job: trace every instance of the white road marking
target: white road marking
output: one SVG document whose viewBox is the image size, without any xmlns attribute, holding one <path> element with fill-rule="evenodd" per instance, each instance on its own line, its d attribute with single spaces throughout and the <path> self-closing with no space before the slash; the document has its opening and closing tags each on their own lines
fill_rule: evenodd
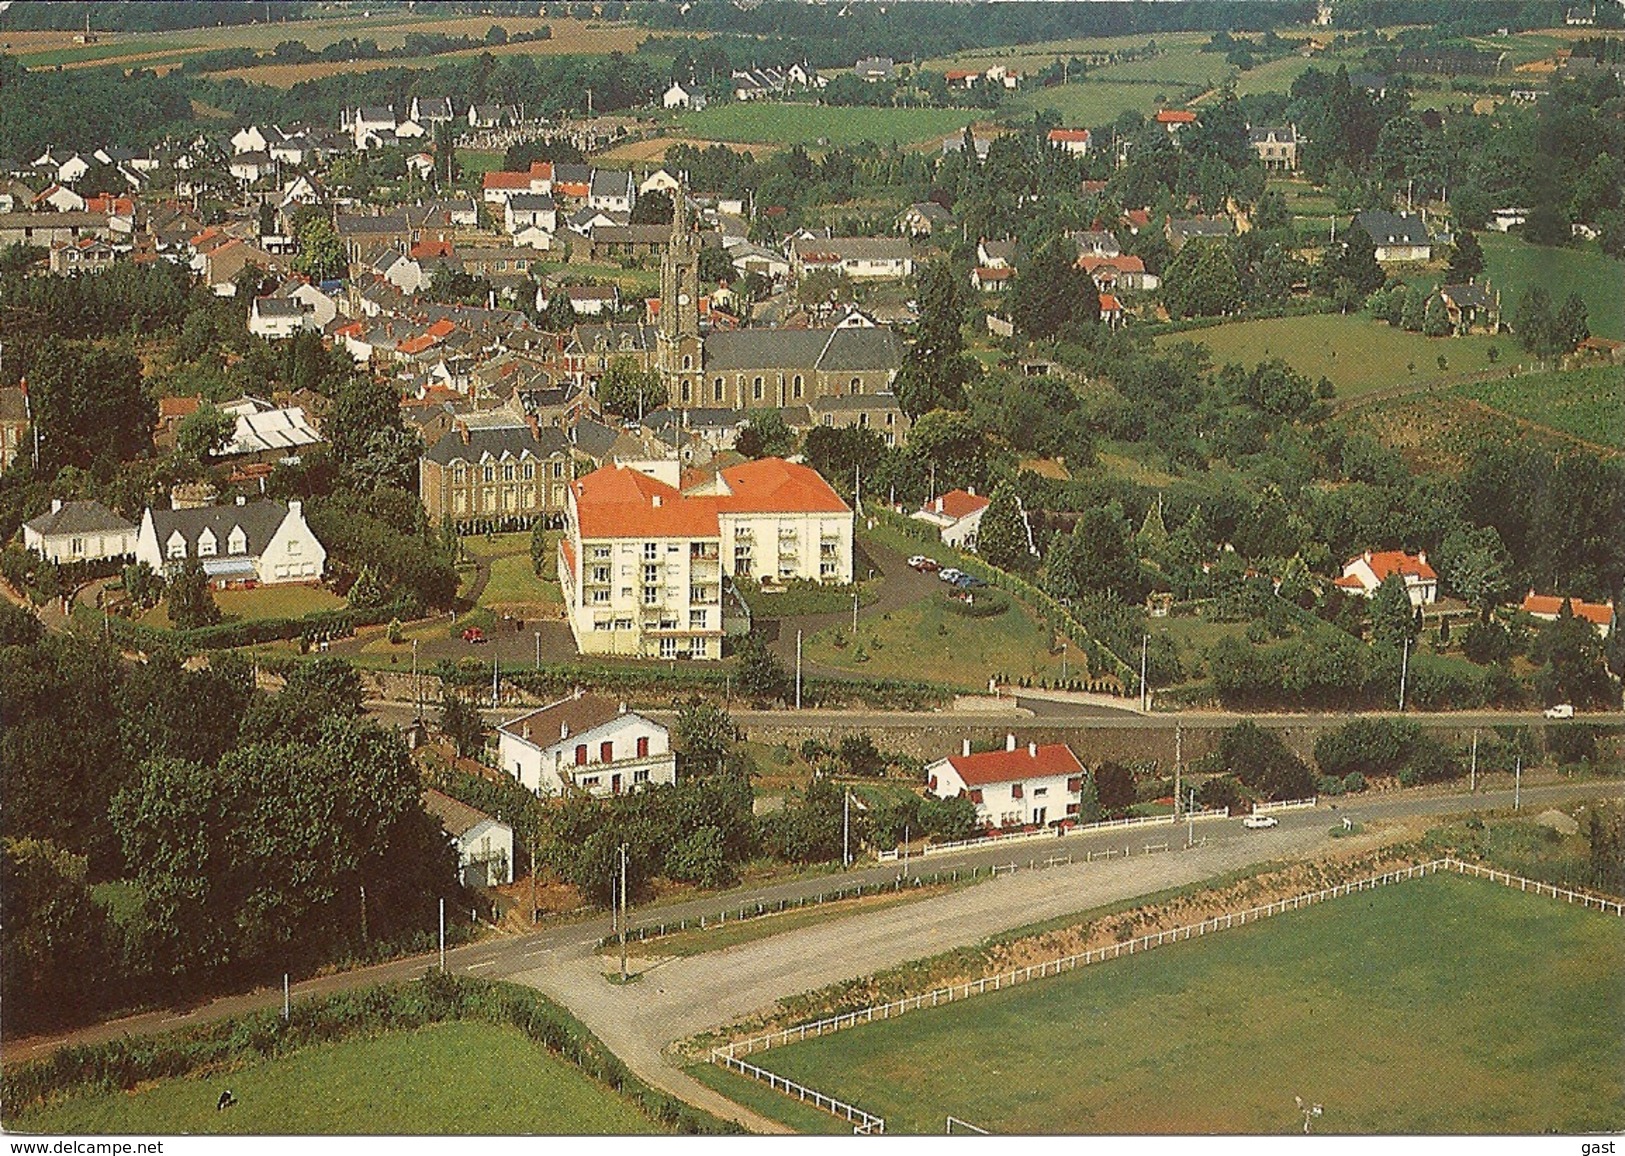
<svg viewBox="0 0 1625 1156">
<path fill-rule="evenodd" d="M 465 970 L 472 971 L 477 969 L 495 966 L 497 961 L 493 960 L 487 960 L 466 965 Z"/>
</svg>

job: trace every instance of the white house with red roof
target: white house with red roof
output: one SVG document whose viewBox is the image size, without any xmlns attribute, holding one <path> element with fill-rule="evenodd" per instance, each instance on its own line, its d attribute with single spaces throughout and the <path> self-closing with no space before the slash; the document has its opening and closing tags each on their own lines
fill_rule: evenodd
<svg viewBox="0 0 1625 1156">
<path fill-rule="evenodd" d="M 1437 574 L 1429 564 L 1425 551 L 1412 556 L 1402 551 L 1365 552 L 1345 563 L 1341 576 L 1334 581 L 1335 586 L 1346 593 L 1370 598 L 1390 575 L 1398 575 L 1404 583 L 1412 605 L 1417 607 L 1433 603 L 1437 600 L 1438 586 Z"/>
<path fill-rule="evenodd" d="M 1056 128 L 1048 131 L 1047 142 L 1050 147 L 1078 156 L 1085 155 L 1089 151 L 1091 140 L 1091 132 L 1087 129 Z"/>
<path fill-rule="evenodd" d="M 1154 117 L 1154 122 L 1165 129 L 1171 135 L 1176 135 L 1181 130 L 1197 122 L 1197 114 L 1191 111 L 1183 109 L 1164 109 L 1158 111 Z"/>
<path fill-rule="evenodd" d="M 577 691 L 573 695 L 517 717 L 497 727 L 500 765 L 524 786 L 540 796 L 554 796 L 577 791 L 600 797 L 618 795 L 656 785 L 676 783 L 676 765 L 667 728 L 609 697 Z"/>
<path fill-rule="evenodd" d="M 989 828 L 1042 826 L 1077 817 L 1085 770 L 1075 754 L 1064 744 L 1041 745 L 1030 742 L 1023 748 L 1010 733 L 1004 750 L 973 754 L 967 739 L 960 755 L 937 760 L 926 767 L 928 789 L 939 798 L 967 797 L 976 809 L 978 822 Z"/>
<path fill-rule="evenodd" d="M 551 162 L 536 161 L 525 171 L 491 170 L 482 175 L 482 197 L 486 204 L 501 205 L 514 195 L 550 195 L 553 190 L 554 169 Z"/>
<path fill-rule="evenodd" d="M 973 552 L 977 549 L 980 521 L 990 503 L 990 498 L 978 494 L 972 489 L 954 489 L 929 501 L 911 517 L 937 527 L 942 541 L 952 547 Z"/>
<path fill-rule="evenodd" d="M 1616 618 L 1614 601 L 1610 599 L 1600 603 L 1592 603 L 1581 599 L 1550 595 L 1539 595 L 1531 588 L 1518 608 L 1538 620 L 1553 621 L 1559 619 L 1564 601 L 1568 601 L 1574 617 L 1590 623 L 1602 639 L 1606 639 L 1614 627 Z"/>
<path fill-rule="evenodd" d="M 559 543 L 558 570 L 572 632 L 580 652 L 654 658 L 718 659 L 722 657 L 724 588 L 728 578 L 849 584 L 852 580 L 853 511 L 814 469 L 775 458 L 765 458 L 724 469 L 682 489 L 632 467 L 608 466 L 576 480 L 567 492 L 566 529 Z"/>
</svg>

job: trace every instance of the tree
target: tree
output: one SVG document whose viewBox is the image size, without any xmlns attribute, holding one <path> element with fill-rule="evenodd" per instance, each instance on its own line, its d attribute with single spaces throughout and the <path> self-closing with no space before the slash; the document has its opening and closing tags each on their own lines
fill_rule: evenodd
<svg viewBox="0 0 1625 1156">
<path fill-rule="evenodd" d="M 1381 287 L 1385 280 L 1385 275 L 1376 259 L 1376 248 L 1374 240 L 1363 227 L 1354 224 L 1345 235 L 1344 248 L 1338 264 L 1338 275 L 1348 280 L 1358 295 L 1363 297 Z"/>
<path fill-rule="evenodd" d="M 190 556 L 166 584 L 169 619 L 179 629 L 184 630 L 213 625 L 220 621 L 221 614 L 211 591 L 208 578 L 200 561 Z"/>
<path fill-rule="evenodd" d="M 311 214 L 298 227 L 297 234 L 298 250 L 291 263 L 292 269 L 318 282 L 341 278 L 346 274 L 348 266 L 342 243 L 333 224 L 325 215 Z"/>
<path fill-rule="evenodd" d="M 1417 634 L 1415 611 L 1403 579 L 1396 573 L 1390 573 L 1382 582 L 1369 600 L 1369 616 L 1372 641 L 1376 645 L 1399 650 L 1407 640 L 1414 641 Z"/>
<path fill-rule="evenodd" d="M 373 608 L 385 605 L 389 600 L 389 593 L 380 580 L 374 567 L 370 565 L 363 565 L 347 593 L 347 601 L 350 606 L 358 608 Z"/>
<path fill-rule="evenodd" d="M 673 844 L 664 859 L 663 868 L 665 876 L 677 881 L 692 883 L 709 888 L 723 887 L 733 882 L 735 874 L 724 853 L 721 833 L 716 827 L 706 826 L 697 829 Z"/>
<path fill-rule="evenodd" d="M 379 433 L 403 433 L 399 393 L 392 385 L 365 377 L 351 376 L 341 383 L 333 394 L 332 404 L 322 423 L 322 431 L 341 472 L 365 472 L 364 463 L 377 445 L 373 439 Z"/>
<path fill-rule="evenodd" d="M 546 330 L 556 333 L 568 333 L 577 322 L 576 312 L 567 294 L 561 291 L 553 291 L 547 298 L 541 321 Z"/>
<path fill-rule="evenodd" d="M 1119 817 L 1135 804 L 1136 792 L 1133 773 L 1125 766 L 1114 761 L 1106 761 L 1096 768 L 1091 777 L 1093 781 L 1100 808 L 1107 817 Z"/>
<path fill-rule="evenodd" d="M 734 754 L 738 733 L 730 716 L 721 708 L 702 700 L 695 699 L 681 706 L 677 716 L 675 729 L 681 781 L 698 776 L 722 771 Z"/>
<path fill-rule="evenodd" d="M 1602 645 L 1590 623 L 1574 616 L 1571 601 L 1565 598 L 1557 619 L 1543 625 L 1530 650 L 1530 658 L 1543 666 L 1535 675 L 1536 689 L 1544 703 L 1568 702 L 1577 705 L 1617 705 L 1617 696 L 1612 687 L 1604 662 Z"/>
<path fill-rule="evenodd" d="M 1315 793 L 1316 780 L 1308 766 L 1288 749 L 1279 736 L 1248 721 L 1227 729 L 1221 734 L 1214 760 L 1222 772 L 1233 777 L 1252 790 L 1272 800 L 1282 800 L 1307 797 Z"/>
<path fill-rule="evenodd" d="M 964 351 L 962 328 L 964 312 L 964 292 L 946 261 L 924 265 L 917 274 L 919 319 L 915 327 L 915 341 L 906 354 L 894 388 L 903 410 L 913 419 L 936 409 L 958 409 L 963 407 L 965 386 L 972 376 L 974 364 Z"/>
<path fill-rule="evenodd" d="M 1410 332 L 1421 332 L 1425 324 L 1427 297 L 1419 287 L 1413 286 L 1404 291 L 1404 300 L 1400 323 L 1401 327 Z"/>
<path fill-rule="evenodd" d="M 1015 276 L 1010 296 L 1010 319 L 1022 333 L 1034 339 L 1077 338 L 1081 331 L 1096 324 L 1100 315 L 1099 292 L 1088 272 L 1076 266 L 1076 245 L 1062 236 L 1046 243 Z"/>
<path fill-rule="evenodd" d="M 1170 312 L 1182 317 L 1197 316 L 1216 316 L 1234 312 L 1242 307 L 1241 287 L 1230 242 L 1224 239 L 1201 239 L 1187 242 L 1165 270 L 1163 292 Z"/>
<path fill-rule="evenodd" d="M 1472 232 L 1464 230 L 1457 235 L 1449 266 L 1449 275 L 1453 282 L 1458 283 L 1471 280 L 1483 272 L 1485 262 L 1482 248 L 1476 237 Z"/>
<path fill-rule="evenodd" d="M 1625 892 L 1625 808 L 1617 803 L 1607 803 L 1593 806 L 1587 820 L 1586 835 L 1589 846 L 1590 881 L 1595 886 L 1609 893 L 1617 895 Z"/>
<path fill-rule="evenodd" d="M 1452 328 L 1442 295 L 1435 293 L 1429 295 L 1426 302 L 1421 331 L 1425 337 L 1442 337 L 1450 335 Z"/>
<path fill-rule="evenodd" d="M 1228 775 L 1218 775 L 1205 780 L 1197 791 L 1197 801 L 1202 807 L 1210 809 L 1228 809 L 1233 813 L 1240 809 L 1243 803 L 1241 785 L 1235 777 Z"/>
<path fill-rule="evenodd" d="M 476 757 L 482 748 L 486 729 L 479 710 L 451 685 L 443 686 L 438 721 L 440 730 L 453 741 L 458 754 L 466 759 Z"/>
<path fill-rule="evenodd" d="M 654 190 L 639 195 L 633 207 L 630 219 L 630 224 L 672 224 L 674 213 L 672 194 L 662 190 Z"/>
<path fill-rule="evenodd" d="M 1540 286 L 1530 286 L 1521 296 L 1513 317 L 1513 329 L 1517 334 L 1521 345 L 1529 352 L 1541 357 L 1550 356 L 1564 351 L 1565 335 L 1558 330 L 1549 295 Z"/>
<path fill-rule="evenodd" d="M 1128 527 L 1113 509 L 1093 507 L 1084 511 L 1070 535 L 1056 539 L 1046 562 L 1049 586 L 1059 597 L 1076 599 L 1091 594 L 1129 594 L 1139 588 L 1139 564 L 1131 549 Z"/>
<path fill-rule="evenodd" d="M 1559 344 L 1561 352 L 1572 351 L 1590 336 L 1587 307 L 1584 299 L 1576 293 L 1569 293 L 1553 320 L 1554 342 Z"/>
<path fill-rule="evenodd" d="M 794 435 L 777 409 L 752 410 L 737 437 L 734 448 L 746 457 L 756 459 L 768 456 L 783 457 L 793 449 L 795 441 Z"/>
<path fill-rule="evenodd" d="M 101 1007 L 105 979 L 118 973 L 110 948 L 107 916 L 91 897 L 85 857 L 69 854 L 48 840 L 6 838 L 0 844 L 0 892 L 5 895 L 7 948 L 0 956 L 0 995 L 18 1027 L 46 1027 L 63 1021 L 68 1015 L 92 1012 Z"/>
<path fill-rule="evenodd" d="M 753 629 L 741 639 L 737 648 L 737 684 L 741 693 L 753 698 L 772 701 L 784 698 L 789 686 L 790 680 L 783 664 L 769 648 L 763 636 Z"/>
<path fill-rule="evenodd" d="M 978 533 L 977 552 L 991 565 L 1005 570 L 1020 571 L 1030 569 L 1037 563 L 1029 551 L 1025 522 L 1022 517 L 1018 497 L 1012 484 L 1006 481 L 995 489 L 988 507 L 982 516 Z"/>
<path fill-rule="evenodd" d="M 597 384 L 596 395 L 601 405 L 607 410 L 625 418 L 641 420 L 643 414 L 666 404 L 668 399 L 667 392 L 658 375 L 651 370 L 640 369 L 631 357 L 620 356 L 611 359 L 607 369 Z"/>
<path fill-rule="evenodd" d="M 1488 622 L 1490 613 L 1510 584 L 1511 561 L 1499 534 L 1492 526 L 1460 528 L 1446 535 L 1439 552 L 1440 566 L 1446 582 L 1467 603 L 1479 610 L 1482 621 Z"/>
<path fill-rule="evenodd" d="M 89 467 L 100 457 L 124 462 L 150 451 L 152 431 L 157 421 L 157 405 L 144 388 L 141 363 L 133 352 L 104 347 L 85 347 L 50 336 L 38 350 L 27 378 L 35 421 L 40 429 L 41 467 L 51 470 L 67 465 Z"/>
<path fill-rule="evenodd" d="M 210 403 L 205 403 L 181 421 L 176 430 L 176 452 L 187 460 L 200 464 L 206 464 L 208 459 L 225 447 L 231 440 L 235 430 L 235 419 Z"/>
</svg>

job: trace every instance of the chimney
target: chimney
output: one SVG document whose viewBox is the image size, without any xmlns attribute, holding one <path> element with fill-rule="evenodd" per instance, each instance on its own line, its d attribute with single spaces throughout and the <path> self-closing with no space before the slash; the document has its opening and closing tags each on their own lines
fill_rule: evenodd
<svg viewBox="0 0 1625 1156">
<path fill-rule="evenodd" d="M 1017 746 L 1016 736 L 1012 733 L 1007 733 L 1006 751 L 1011 752 L 1015 751 Z"/>
<path fill-rule="evenodd" d="M 1419 551 L 1417 556 L 1419 565 L 1427 565 L 1427 555 L 1425 551 Z"/>
<path fill-rule="evenodd" d="M 1028 744 L 1028 752 L 1029 758 L 1036 759 L 1037 746 L 1036 742 L 1030 741 Z"/>
<path fill-rule="evenodd" d="M 972 497 L 976 496 L 976 492 L 974 486 L 967 486 L 967 493 Z"/>
<path fill-rule="evenodd" d="M 459 421 L 454 425 L 465 447 L 470 444 L 471 439 L 470 434 L 465 422 Z"/>
<path fill-rule="evenodd" d="M 627 703 L 623 700 L 619 705 L 619 713 L 624 715 L 628 709 Z"/>
<path fill-rule="evenodd" d="M 59 512 L 63 506 L 63 501 L 60 499 L 52 499 L 51 510 L 52 514 Z"/>
<path fill-rule="evenodd" d="M 561 740 L 569 738 L 569 727 L 567 722 L 561 722 L 560 729 L 560 736 Z"/>
<path fill-rule="evenodd" d="M 246 497 L 240 494 L 235 497 L 235 505 L 239 507 L 245 506 L 246 502 Z"/>
<path fill-rule="evenodd" d="M 1369 565 L 1372 561 L 1373 556 L 1371 550 L 1366 550 L 1363 554 L 1363 560 Z"/>
<path fill-rule="evenodd" d="M 539 425 L 537 417 L 533 414 L 526 414 L 526 422 L 531 432 L 533 440 L 539 440 Z"/>
<path fill-rule="evenodd" d="M 962 743 L 962 757 L 969 757 L 971 753 L 971 748 L 972 744 L 970 738 L 965 738 Z"/>
<path fill-rule="evenodd" d="M 302 518 L 302 501 L 298 499 L 293 499 L 288 502 L 288 510 L 290 515 L 296 518 Z"/>
<path fill-rule="evenodd" d="M 522 737 L 528 741 L 531 736 L 531 729 L 530 724 L 527 720 L 522 726 Z"/>
<path fill-rule="evenodd" d="M 662 495 L 656 494 L 652 496 L 652 504 L 654 508 L 658 509 L 662 507 L 663 501 Z"/>
</svg>

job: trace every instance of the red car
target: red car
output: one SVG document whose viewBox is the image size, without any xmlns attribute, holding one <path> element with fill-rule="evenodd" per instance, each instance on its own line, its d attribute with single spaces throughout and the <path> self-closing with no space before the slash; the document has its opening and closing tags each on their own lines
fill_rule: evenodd
<svg viewBox="0 0 1625 1156">
<path fill-rule="evenodd" d="M 482 629 L 478 627 L 469 627 L 462 632 L 462 639 L 466 642 L 473 644 L 481 644 L 488 641 L 484 634 Z"/>
</svg>

